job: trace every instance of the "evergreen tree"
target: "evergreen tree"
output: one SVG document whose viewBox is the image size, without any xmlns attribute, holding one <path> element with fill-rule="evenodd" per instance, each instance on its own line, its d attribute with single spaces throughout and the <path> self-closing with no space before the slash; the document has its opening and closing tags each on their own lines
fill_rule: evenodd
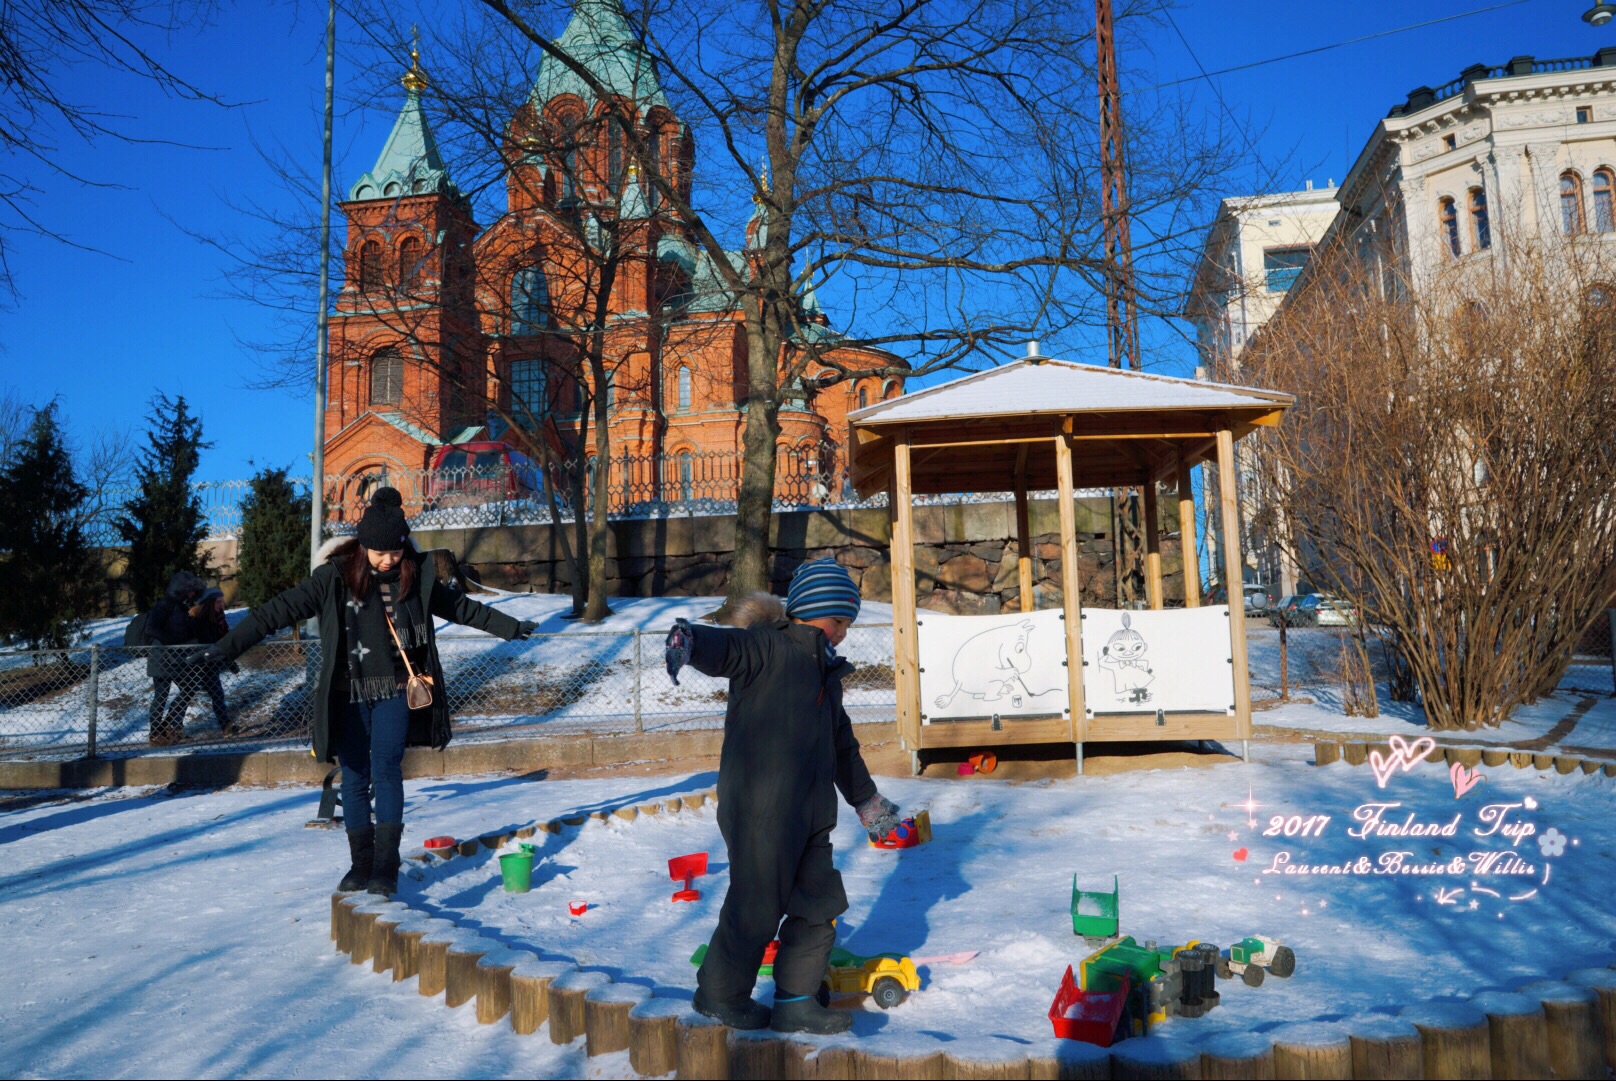
<svg viewBox="0 0 1616 1082">
<path fill-rule="evenodd" d="M 243 505 L 237 583 L 241 603 L 255 608 L 301 580 L 308 571 L 307 544 L 312 502 L 307 494 L 299 494 L 284 469 L 263 469 L 251 479 L 249 493 Z"/>
<path fill-rule="evenodd" d="M 59 427 L 55 403 L 33 412 L 31 423 L 0 476 L 0 550 L 5 562 L 6 588 L 0 591 L 0 632 L 9 640 L 20 640 L 33 649 L 66 647 L 97 604 L 103 578 L 101 566 L 84 534 L 82 508 L 91 493 L 77 478 Z"/>
<path fill-rule="evenodd" d="M 172 399 L 161 393 L 152 402 L 148 420 L 148 446 L 141 458 L 138 473 L 140 491 L 117 519 L 117 529 L 129 547 L 125 581 L 138 611 L 145 611 L 163 596 L 171 575 L 186 570 L 205 577 L 210 573 L 207 557 L 199 548 L 207 533 L 203 506 L 192 485 L 202 450 L 213 445 L 204 441 L 201 419 L 191 413 L 183 395 Z"/>
</svg>

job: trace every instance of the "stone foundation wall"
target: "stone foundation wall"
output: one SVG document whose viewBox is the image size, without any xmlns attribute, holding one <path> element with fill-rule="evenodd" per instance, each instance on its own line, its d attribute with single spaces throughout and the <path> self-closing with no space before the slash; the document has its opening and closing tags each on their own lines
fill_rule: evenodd
<svg viewBox="0 0 1616 1082">
<path fill-rule="evenodd" d="M 1018 553 L 1013 503 L 984 503 L 914 508 L 917 600 L 931 610 L 969 614 L 995 613 L 1019 605 Z M 617 521 L 611 524 L 608 551 L 609 588 L 613 596 L 711 596 L 726 592 L 736 530 L 734 516 Z M 886 509 L 792 511 L 773 515 L 770 534 L 772 587 L 782 594 L 794 571 L 803 561 L 831 557 L 850 569 L 866 600 L 891 601 L 890 526 Z M 454 551 L 477 581 L 506 590 L 565 593 L 571 589 L 570 571 L 554 529 L 550 525 L 419 531 L 414 537 L 419 548 L 442 547 Z M 1113 604 L 1111 504 L 1107 498 L 1083 498 L 1076 504 L 1084 603 Z M 1058 538 L 1058 509 L 1054 500 L 1034 500 L 1029 510 L 1037 607 L 1051 607 L 1061 602 L 1061 557 Z M 1161 524 L 1165 594 L 1170 601 L 1183 597 L 1176 501 L 1163 499 Z"/>
</svg>

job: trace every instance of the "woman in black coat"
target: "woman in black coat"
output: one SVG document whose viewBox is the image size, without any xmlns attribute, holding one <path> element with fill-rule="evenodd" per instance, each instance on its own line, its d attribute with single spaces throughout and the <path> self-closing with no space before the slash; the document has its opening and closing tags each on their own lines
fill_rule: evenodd
<svg viewBox="0 0 1616 1082">
<path fill-rule="evenodd" d="M 403 806 L 402 759 L 406 745 L 446 746 L 451 735 L 445 683 L 436 645 L 433 616 L 476 628 L 509 640 L 528 637 L 534 626 L 478 603 L 436 577 L 434 564 L 411 546 L 400 494 L 393 488 L 378 489 L 360 521 L 356 537 L 337 545 L 309 578 L 248 613 L 206 656 L 210 661 L 230 661 L 276 630 L 317 617 L 322 650 L 319 675 L 314 695 L 312 729 L 313 755 L 323 762 L 340 761 L 342 800 L 352 862 L 338 889 L 390 895 L 397 887 Z M 433 679 L 433 703 L 424 709 L 410 711 L 403 694 L 409 668 Z M 373 798 L 376 825 L 370 823 Z M 410 661 L 407 669 L 399 644 Z"/>
<path fill-rule="evenodd" d="M 184 715 L 196 691 L 190 658 L 194 650 L 177 648 L 199 644 L 198 626 L 188 610 L 207 589 L 206 582 L 191 572 L 179 571 L 171 577 L 164 597 L 159 600 L 146 618 L 145 639 L 151 647 L 147 655 L 147 671 L 153 683 L 153 697 L 149 717 L 149 743 L 155 746 L 170 745 L 185 739 Z M 169 703 L 170 690 L 175 683 L 180 687 L 180 700 L 171 707 Z"/>
</svg>

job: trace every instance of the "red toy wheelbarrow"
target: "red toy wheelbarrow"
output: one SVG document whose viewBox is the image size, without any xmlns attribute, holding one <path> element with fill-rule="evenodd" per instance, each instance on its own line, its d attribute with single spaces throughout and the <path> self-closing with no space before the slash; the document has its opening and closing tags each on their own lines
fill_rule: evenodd
<svg viewBox="0 0 1616 1082">
<path fill-rule="evenodd" d="M 912 817 L 906 818 L 900 822 L 899 826 L 880 839 L 870 841 L 872 847 L 889 850 L 911 848 L 931 840 L 932 834 L 929 810 L 923 810 Z"/>
<path fill-rule="evenodd" d="M 676 881 L 683 880 L 683 888 L 673 893 L 671 902 L 692 902 L 700 899 L 701 893 L 692 886 L 692 879 L 707 874 L 708 864 L 708 853 L 702 852 L 670 858 L 668 863 L 670 878 Z"/>
<path fill-rule="evenodd" d="M 1076 1040 L 1108 1048 L 1118 1036 L 1130 988 L 1130 980 L 1125 974 L 1118 979 L 1118 987 L 1112 992 L 1090 992 L 1079 988 L 1069 964 L 1049 1012 L 1056 1038 Z"/>
</svg>

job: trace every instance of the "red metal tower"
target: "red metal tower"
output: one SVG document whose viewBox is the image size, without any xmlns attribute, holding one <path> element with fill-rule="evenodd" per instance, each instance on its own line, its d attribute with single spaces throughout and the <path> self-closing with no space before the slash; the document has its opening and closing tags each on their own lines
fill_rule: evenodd
<svg viewBox="0 0 1616 1082">
<path fill-rule="evenodd" d="M 1117 70 L 1111 0 L 1096 0 L 1097 67 L 1100 102 L 1101 176 L 1101 204 L 1103 225 L 1109 356 L 1110 367 L 1137 370 L 1142 367 L 1137 322 L 1137 297 L 1132 266 L 1129 207 L 1120 91 Z"/>
</svg>

